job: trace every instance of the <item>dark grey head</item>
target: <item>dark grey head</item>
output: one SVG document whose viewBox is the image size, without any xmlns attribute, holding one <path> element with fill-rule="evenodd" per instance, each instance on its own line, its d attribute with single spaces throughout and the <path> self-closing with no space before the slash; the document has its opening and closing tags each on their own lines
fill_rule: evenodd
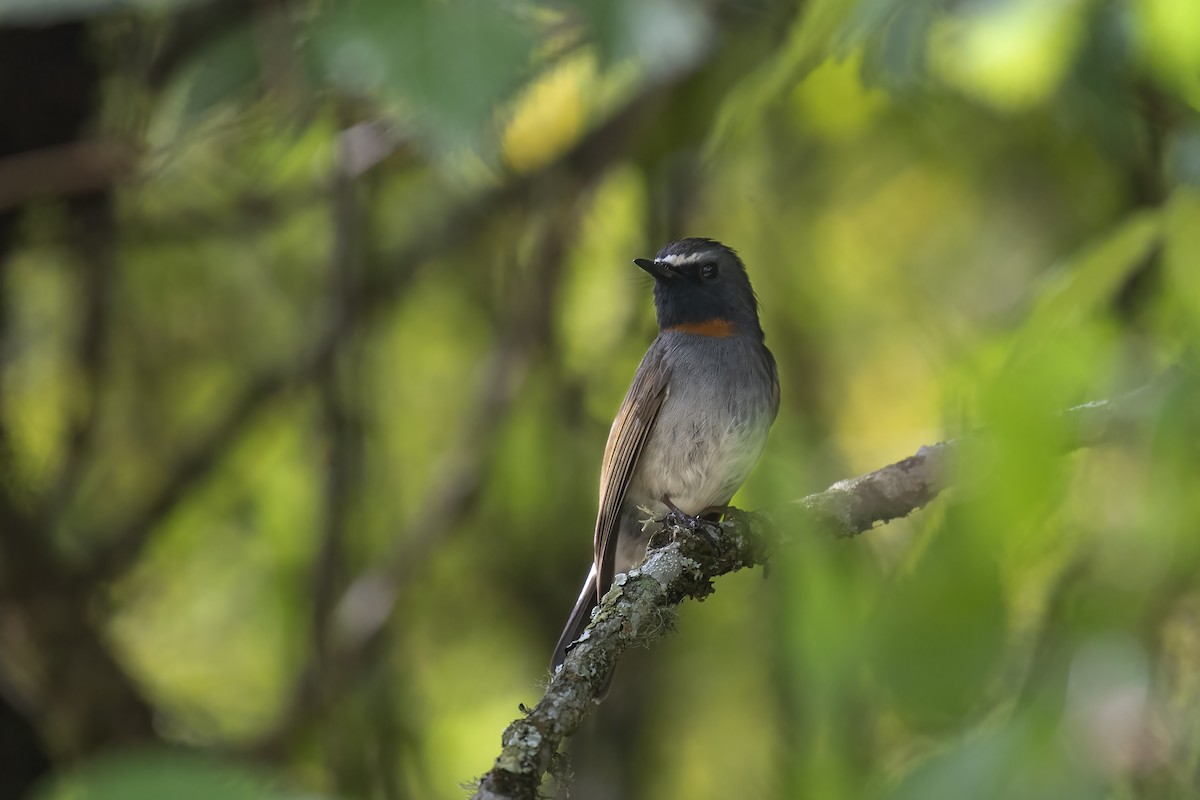
<svg viewBox="0 0 1200 800">
<path fill-rule="evenodd" d="M 672 242 L 661 249 L 653 260 L 635 258 L 635 263 L 655 278 L 654 292 L 659 328 L 663 331 L 673 329 L 706 335 L 722 336 L 746 334 L 763 338 L 757 312 L 757 301 L 742 261 L 732 249 L 716 241 L 702 238 L 688 238 Z"/>
</svg>

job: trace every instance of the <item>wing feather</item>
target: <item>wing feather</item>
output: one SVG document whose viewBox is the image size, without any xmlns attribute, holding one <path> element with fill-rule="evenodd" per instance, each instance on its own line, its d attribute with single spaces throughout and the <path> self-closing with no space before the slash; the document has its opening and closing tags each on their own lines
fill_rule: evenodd
<svg viewBox="0 0 1200 800">
<path fill-rule="evenodd" d="M 662 351 L 652 345 L 639 368 L 611 429 L 605 451 L 601 477 L 600 498 L 594 541 L 597 572 L 597 601 L 609 589 L 614 575 L 620 513 L 630 481 L 636 469 L 645 445 L 653 430 L 663 403 L 668 393 L 669 372 L 664 365 Z"/>
</svg>

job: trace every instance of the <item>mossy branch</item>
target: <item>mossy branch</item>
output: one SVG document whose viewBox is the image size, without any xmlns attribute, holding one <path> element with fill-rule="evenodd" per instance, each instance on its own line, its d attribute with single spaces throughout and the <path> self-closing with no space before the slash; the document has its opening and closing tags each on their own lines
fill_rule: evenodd
<svg viewBox="0 0 1200 800">
<path fill-rule="evenodd" d="M 867 474 L 839 482 L 823 491 L 766 512 L 749 513 L 733 509 L 716 530 L 693 532 L 678 526 L 669 526 L 652 540 L 645 562 L 639 567 L 619 576 L 599 607 L 593 620 L 549 682 L 541 701 L 508 726 L 502 737 L 502 750 L 492 769 L 478 783 L 474 800 L 533 800 L 559 746 L 576 731 L 624 651 L 633 646 L 648 646 L 674 628 L 676 608 L 686 597 L 701 599 L 713 591 L 712 579 L 729 572 L 765 563 L 776 547 L 799 541 L 805 533 L 818 531 L 840 536 L 853 536 L 919 510 L 956 482 L 952 462 L 966 441 L 989 436 L 986 430 L 962 438 L 923 447 L 914 455 Z M 1166 389 L 1176 383 L 1177 373 L 1172 371 L 1156 382 L 1118 398 L 1079 405 L 1059 414 L 1067 434 L 1064 451 L 1101 444 L 1125 436 L 1155 417 Z"/>
</svg>

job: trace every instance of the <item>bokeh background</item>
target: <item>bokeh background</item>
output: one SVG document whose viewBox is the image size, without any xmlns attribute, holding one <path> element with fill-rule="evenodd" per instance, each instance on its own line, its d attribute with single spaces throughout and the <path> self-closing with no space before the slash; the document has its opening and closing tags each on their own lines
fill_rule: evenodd
<svg viewBox="0 0 1200 800">
<path fill-rule="evenodd" d="M 1200 323 L 1200 12 L 1196 0 L 342 0 L 2 0 L 0 14 L 0 789 L 2 798 L 456 798 L 494 759 L 504 725 L 541 694 L 551 650 L 587 567 L 601 452 L 611 418 L 655 326 L 648 284 L 630 262 L 685 234 L 720 238 L 747 261 L 782 378 L 782 407 L 765 455 L 735 503 L 766 509 L 981 426 L 993 435 L 955 465 L 955 490 L 909 518 L 841 542 L 799 532 L 771 570 L 724 577 L 709 601 L 684 607 L 677 635 L 622 662 L 612 693 L 570 745 L 571 798 L 1186 798 L 1200 791 L 1200 387 L 1191 370 Z M 1139 387 L 1175 364 L 1183 371 L 1143 425 L 1115 444 L 1065 455 L 1056 410 Z"/>
</svg>

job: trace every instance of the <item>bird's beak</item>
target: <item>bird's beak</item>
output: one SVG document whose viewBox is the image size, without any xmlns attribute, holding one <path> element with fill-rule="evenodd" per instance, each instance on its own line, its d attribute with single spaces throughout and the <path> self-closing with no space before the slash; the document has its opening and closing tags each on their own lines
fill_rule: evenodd
<svg viewBox="0 0 1200 800">
<path fill-rule="evenodd" d="M 656 279 L 664 279 L 672 277 L 672 274 L 669 265 L 663 262 L 647 259 L 639 258 L 634 260 L 635 264 L 647 272 Z"/>
</svg>

